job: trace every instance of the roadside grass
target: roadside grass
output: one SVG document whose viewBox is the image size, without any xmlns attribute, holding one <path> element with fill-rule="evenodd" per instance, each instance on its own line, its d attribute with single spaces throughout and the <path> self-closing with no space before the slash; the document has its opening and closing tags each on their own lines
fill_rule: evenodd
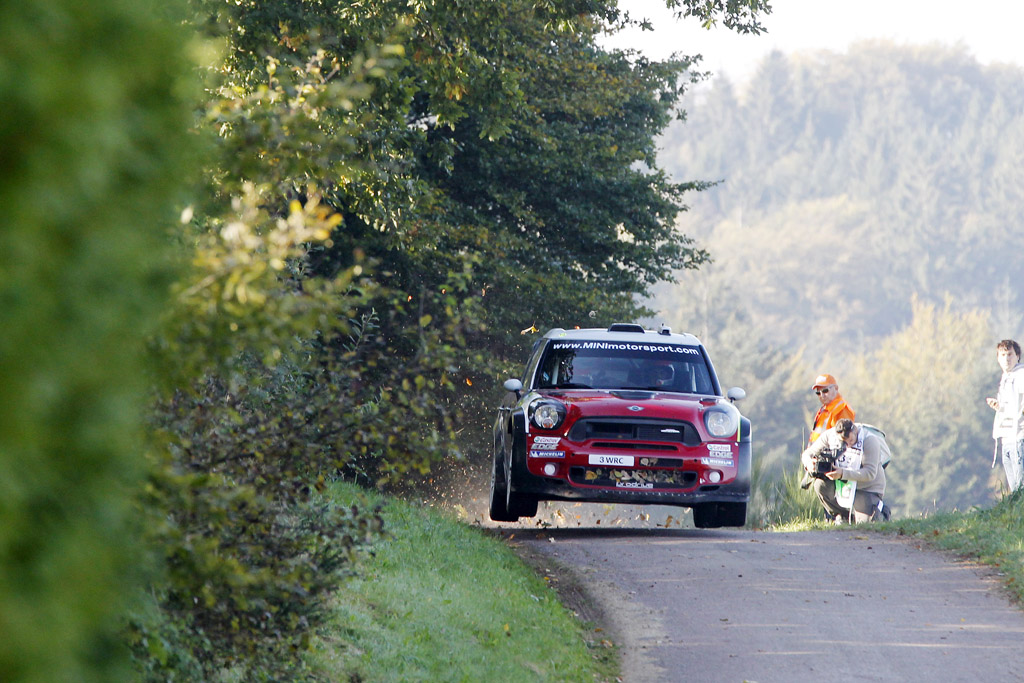
<svg viewBox="0 0 1024 683">
<path fill-rule="evenodd" d="M 748 527 L 759 528 L 769 528 L 776 531 L 790 531 L 825 528 L 830 525 L 825 521 L 820 503 L 811 491 L 799 488 L 803 470 L 797 467 L 776 478 L 765 476 L 760 463 L 756 463 L 752 475 L 752 492 L 748 522 Z"/>
<path fill-rule="evenodd" d="M 447 681 L 508 680 L 523 681 L 614 681 L 618 674 L 617 653 L 563 607 L 555 592 L 500 539 L 434 508 L 419 507 L 396 499 L 385 499 L 348 484 L 337 484 L 330 493 L 339 504 L 375 505 L 384 500 L 384 526 L 387 537 L 375 545 L 372 556 L 361 563 L 358 575 L 343 586 L 336 597 L 331 632 L 323 635 L 309 663 L 331 680 L 370 681 L 414 680 Z"/>
</svg>

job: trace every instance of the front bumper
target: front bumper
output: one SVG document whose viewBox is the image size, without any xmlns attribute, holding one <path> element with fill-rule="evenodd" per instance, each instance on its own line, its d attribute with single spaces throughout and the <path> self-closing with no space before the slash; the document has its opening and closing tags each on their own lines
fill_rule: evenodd
<svg viewBox="0 0 1024 683">
<path fill-rule="evenodd" d="M 622 448 L 595 447 L 593 443 L 571 444 L 563 438 L 538 450 L 530 437 L 522 440 L 531 446 L 513 450 L 511 486 L 515 493 L 533 496 L 541 500 L 677 505 L 686 507 L 706 503 L 724 502 L 741 503 L 749 501 L 752 454 L 747 425 L 747 441 L 704 443 L 690 446 L 677 444 L 673 451 L 653 444 L 621 444 Z"/>
</svg>

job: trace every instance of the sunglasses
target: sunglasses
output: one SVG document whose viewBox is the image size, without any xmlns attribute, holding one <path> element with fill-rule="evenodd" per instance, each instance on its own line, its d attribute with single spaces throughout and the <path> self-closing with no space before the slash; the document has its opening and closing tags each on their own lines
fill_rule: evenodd
<svg viewBox="0 0 1024 683">
<path fill-rule="evenodd" d="M 831 389 L 829 388 L 823 388 L 821 389 L 816 389 L 815 388 L 814 393 L 818 395 L 826 394 L 830 393 Z"/>
</svg>

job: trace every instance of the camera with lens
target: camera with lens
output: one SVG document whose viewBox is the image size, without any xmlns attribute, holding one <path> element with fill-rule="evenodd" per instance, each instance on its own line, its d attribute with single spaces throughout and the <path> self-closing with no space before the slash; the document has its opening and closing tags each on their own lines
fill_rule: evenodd
<svg viewBox="0 0 1024 683">
<path fill-rule="evenodd" d="M 826 474 L 834 470 L 837 459 L 842 455 L 845 450 L 845 446 L 837 449 L 826 448 L 819 453 L 811 456 L 811 467 L 809 473 L 811 477 L 822 479 L 827 479 Z"/>
</svg>

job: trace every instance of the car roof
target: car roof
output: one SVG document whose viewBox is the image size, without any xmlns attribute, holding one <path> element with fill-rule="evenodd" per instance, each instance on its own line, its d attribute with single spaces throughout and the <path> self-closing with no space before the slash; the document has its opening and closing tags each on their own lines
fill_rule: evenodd
<svg viewBox="0 0 1024 683">
<path fill-rule="evenodd" d="M 554 328 L 547 331 L 544 335 L 543 339 L 579 339 L 634 343 L 639 342 L 651 344 L 658 343 L 672 343 L 693 346 L 700 346 L 701 342 L 694 335 L 686 333 L 672 333 L 665 328 L 666 333 L 643 329 L 641 325 L 625 324 L 615 324 L 607 328 L 590 328 L 566 330 L 561 328 Z"/>
</svg>

